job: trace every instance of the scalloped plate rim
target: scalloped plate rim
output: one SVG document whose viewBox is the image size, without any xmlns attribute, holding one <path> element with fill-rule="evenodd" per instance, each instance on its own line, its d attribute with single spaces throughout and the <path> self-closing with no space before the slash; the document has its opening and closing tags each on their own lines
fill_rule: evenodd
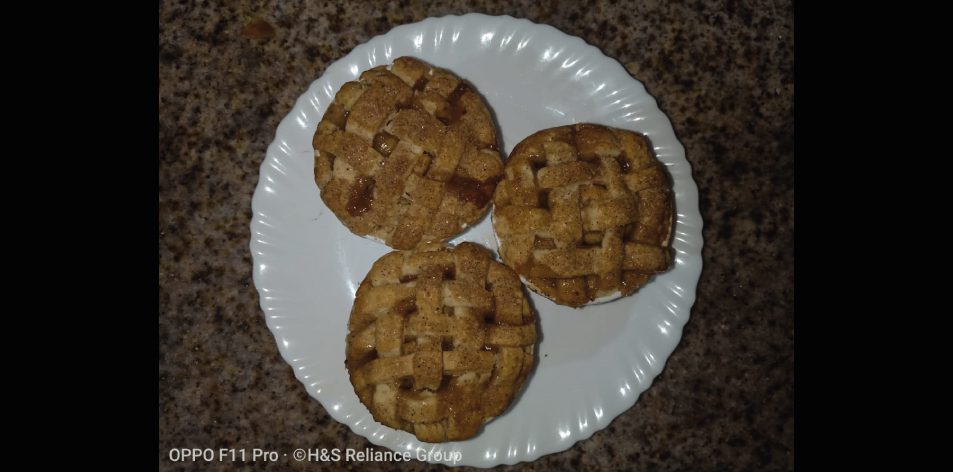
<svg viewBox="0 0 953 472">
<path fill-rule="evenodd" d="M 269 197 L 266 182 L 275 172 L 282 173 L 279 155 L 287 144 L 279 138 L 288 133 L 294 119 L 303 124 L 300 117 L 295 117 L 296 112 L 315 104 L 308 102 L 311 95 L 320 93 L 321 84 L 329 75 L 338 74 L 350 62 L 374 49 L 371 45 L 386 41 L 388 37 L 396 39 L 406 32 L 420 31 L 427 32 L 431 27 L 444 24 L 443 28 L 460 23 L 502 25 L 523 28 L 540 35 L 553 35 L 561 41 L 560 46 L 574 45 L 600 64 L 618 70 L 603 72 L 607 75 L 624 75 L 641 93 L 642 107 L 664 126 L 662 132 L 670 132 L 672 139 L 666 164 L 670 170 L 679 166 L 687 178 L 676 179 L 676 194 L 684 193 L 679 202 L 688 206 L 677 210 L 676 226 L 688 230 L 686 236 L 690 242 L 681 246 L 692 251 L 676 254 L 677 264 L 670 272 L 677 270 L 684 272 L 685 284 L 678 298 L 685 304 L 674 308 L 680 313 L 672 318 L 670 342 L 647 354 L 661 359 L 655 365 L 651 364 L 629 396 L 624 395 L 608 405 L 604 414 L 607 420 L 597 422 L 596 426 L 569 430 L 567 440 L 548 447 L 534 444 L 531 451 L 515 455 L 502 454 L 500 458 L 467 457 L 462 462 L 432 461 L 449 465 L 470 465 L 478 467 L 491 467 L 502 464 L 510 465 L 525 461 L 532 461 L 544 455 L 564 451 L 609 425 L 617 416 L 631 408 L 662 370 L 669 356 L 680 341 L 683 327 L 690 317 L 695 298 L 695 291 L 702 267 L 701 250 L 703 246 L 702 231 L 703 221 L 698 210 L 697 186 L 692 178 L 691 165 L 684 156 L 684 150 L 664 113 L 659 110 L 655 99 L 648 94 L 641 82 L 631 76 L 620 63 L 580 38 L 566 34 L 554 27 L 508 16 L 490 16 L 482 14 L 469 14 L 461 16 L 452 15 L 428 18 L 416 23 L 400 25 L 357 46 L 345 56 L 328 66 L 323 75 L 311 83 L 307 89 L 296 101 L 291 111 L 279 124 L 274 140 L 269 146 L 260 170 L 259 182 L 253 195 L 250 248 L 253 260 L 253 280 L 258 291 L 262 310 L 282 357 L 292 368 L 296 378 L 304 384 L 309 394 L 324 406 L 329 415 L 376 445 L 398 450 L 388 441 L 396 432 L 400 446 L 400 435 L 408 433 L 395 431 L 376 423 L 368 425 L 363 422 L 370 416 L 365 407 L 363 412 L 344 412 L 330 408 L 323 396 L 308 377 L 302 361 L 295 358 L 286 346 L 288 339 L 281 332 L 285 327 L 267 314 L 278 307 L 269 303 L 267 277 L 264 260 L 268 259 L 264 250 L 272 242 L 257 238 L 268 231 L 266 220 L 271 217 L 261 211 Z M 444 446 L 465 444 L 471 441 L 438 444 L 418 443 L 429 447 L 430 451 L 448 449 Z M 349 415 L 360 417 L 355 421 L 348 420 Z M 515 142 L 507 142 L 506 147 L 511 149 Z M 621 88 L 625 86 L 623 79 L 619 79 Z M 653 145 L 658 152 L 658 144 L 653 140 Z M 467 240 L 465 232 L 459 239 Z M 503 416 L 511 414 L 512 406 Z"/>
</svg>

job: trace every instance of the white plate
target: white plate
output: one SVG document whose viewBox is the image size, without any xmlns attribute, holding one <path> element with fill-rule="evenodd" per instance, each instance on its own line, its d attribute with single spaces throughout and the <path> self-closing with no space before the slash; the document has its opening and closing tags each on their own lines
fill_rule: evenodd
<svg viewBox="0 0 953 472">
<path fill-rule="evenodd" d="M 459 464 L 485 467 L 527 461 L 565 449 L 601 429 L 634 404 L 640 393 L 647 389 L 678 342 L 690 312 L 701 267 L 702 222 L 690 166 L 668 120 L 642 86 L 620 64 L 579 39 L 550 27 L 512 18 L 471 14 L 428 19 L 419 23 L 400 26 L 355 48 L 349 55 L 329 66 L 323 76 L 311 84 L 279 126 L 273 143 L 269 146 L 252 202 L 251 247 L 254 263 L 254 280 L 267 321 L 284 359 L 293 367 L 296 376 L 333 417 L 373 443 L 398 451 L 461 452 Z M 507 153 L 522 139 L 540 129 L 580 122 L 593 122 L 646 133 L 674 180 L 677 212 L 674 241 L 675 266 L 630 297 L 578 311 L 532 294 L 542 330 L 538 364 L 523 393 L 505 414 L 489 423 L 478 436 L 466 441 L 435 445 L 417 441 L 412 435 L 377 424 L 354 393 L 344 367 L 346 324 L 356 289 L 375 260 L 390 250 L 383 245 L 351 234 L 323 204 L 313 178 L 312 133 L 339 87 L 373 66 L 387 64 L 401 55 L 410 55 L 451 70 L 470 81 L 486 98 L 497 116 Z M 497 250 L 489 218 L 453 241 L 473 241 Z"/>
</svg>

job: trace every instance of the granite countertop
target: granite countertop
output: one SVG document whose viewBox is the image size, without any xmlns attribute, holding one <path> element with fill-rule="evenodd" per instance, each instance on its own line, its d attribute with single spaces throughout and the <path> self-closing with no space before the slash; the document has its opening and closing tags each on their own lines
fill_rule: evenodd
<svg viewBox="0 0 953 472">
<path fill-rule="evenodd" d="M 794 225 L 793 8 L 789 2 L 704 0 L 660 2 L 482 0 L 437 2 L 410 0 L 371 3 L 339 2 L 220 2 L 164 1 L 159 5 L 159 470 L 206 470 L 346 468 L 440 470 L 446 467 L 421 463 L 307 464 L 284 459 L 274 463 L 173 463 L 167 458 L 170 448 L 267 448 L 289 452 L 298 447 L 364 448 L 374 446 L 332 419 L 306 391 L 280 356 L 259 307 L 248 246 L 251 196 L 258 180 L 258 170 L 277 125 L 312 80 L 357 45 L 400 24 L 469 11 L 510 15 L 552 25 L 597 46 L 639 78 L 670 118 L 693 167 L 705 224 L 704 268 L 691 318 L 666 368 L 634 406 L 588 440 L 520 467 L 536 470 L 778 470 L 794 468 Z"/>
</svg>

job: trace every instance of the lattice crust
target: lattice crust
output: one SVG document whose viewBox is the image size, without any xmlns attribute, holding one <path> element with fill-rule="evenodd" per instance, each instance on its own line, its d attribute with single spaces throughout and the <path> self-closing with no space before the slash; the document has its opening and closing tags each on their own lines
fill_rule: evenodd
<svg viewBox="0 0 953 472">
<path fill-rule="evenodd" d="M 398 249 L 409 249 L 421 242 L 444 241 L 480 219 L 486 210 L 502 171 L 497 132 L 492 116 L 482 98 L 467 83 L 448 71 L 430 66 L 414 58 L 400 57 L 390 67 L 380 66 L 364 72 L 358 80 L 343 85 L 317 127 L 313 141 L 315 161 L 314 174 L 324 202 L 351 231 L 362 236 L 373 236 Z"/>
<path fill-rule="evenodd" d="M 579 124 L 548 129 L 535 133 L 518 144 L 507 160 L 503 179 L 498 186 L 494 198 L 493 224 L 501 245 L 500 252 L 503 261 L 521 275 L 531 288 L 560 304 L 578 307 L 600 297 L 620 293 L 629 295 L 648 282 L 652 274 L 667 270 L 673 261 L 669 245 L 673 214 L 670 180 L 663 166 L 654 156 L 646 139 L 634 132 L 589 124 Z"/>
<path fill-rule="evenodd" d="M 415 434 L 421 441 L 436 442 L 465 439 L 475 435 L 483 424 L 504 411 L 520 388 L 533 365 L 536 336 L 536 316 L 529 306 L 518 277 L 511 269 L 491 259 L 489 252 L 474 243 L 463 243 L 455 248 L 434 244 L 423 244 L 413 251 L 388 253 L 376 262 L 358 289 L 349 322 L 346 358 L 346 366 L 357 395 L 380 423 Z"/>
</svg>

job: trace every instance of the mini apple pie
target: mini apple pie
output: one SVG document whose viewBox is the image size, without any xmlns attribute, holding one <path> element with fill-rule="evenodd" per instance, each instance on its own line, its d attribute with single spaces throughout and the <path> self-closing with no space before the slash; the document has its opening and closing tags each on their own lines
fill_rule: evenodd
<svg viewBox="0 0 953 472">
<path fill-rule="evenodd" d="M 652 274 L 667 270 L 673 262 L 669 243 L 673 218 L 672 187 L 664 166 L 656 159 L 646 139 L 638 133 L 590 124 L 578 124 L 539 131 L 519 143 L 510 155 L 494 197 L 493 225 L 499 241 L 502 260 L 519 274 L 530 288 L 560 304 L 578 307 L 593 301 L 631 294 L 648 282 Z"/>
<path fill-rule="evenodd" d="M 349 321 L 345 364 L 357 395 L 379 423 L 413 433 L 420 440 L 430 442 L 463 440 L 476 435 L 482 425 L 503 412 L 520 390 L 534 363 L 534 348 L 537 337 L 535 312 L 530 308 L 517 275 L 509 268 L 493 260 L 488 251 L 473 243 L 463 243 L 454 248 L 435 244 L 423 244 L 413 251 L 391 252 L 377 261 L 359 287 Z"/>
<path fill-rule="evenodd" d="M 410 57 L 400 57 L 390 66 L 379 66 L 364 72 L 357 81 L 345 83 L 329 106 L 318 126 L 313 138 L 315 180 L 321 191 L 321 199 L 354 234 L 375 238 L 396 249 L 410 249 L 422 242 L 445 241 L 476 222 L 484 215 L 503 170 L 496 128 L 492 115 L 480 95 L 463 80 L 447 70 L 436 68 Z"/>
</svg>

